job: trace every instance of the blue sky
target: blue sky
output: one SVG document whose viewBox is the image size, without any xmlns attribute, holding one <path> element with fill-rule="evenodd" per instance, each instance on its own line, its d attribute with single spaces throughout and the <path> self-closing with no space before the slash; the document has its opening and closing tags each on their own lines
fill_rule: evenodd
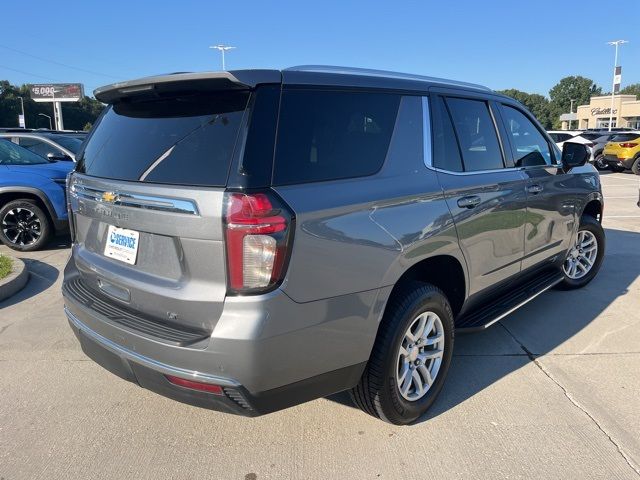
<svg viewBox="0 0 640 480">
<path fill-rule="evenodd" d="M 314 1 L 197 1 L 193 0 L 142 2 L 114 0 L 109 2 L 71 1 L 56 3 L 34 0 L 11 16 L 5 7 L 0 35 L 0 78 L 16 83 L 82 82 L 87 93 L 102 84 L 159 73 L 220 69 L 220 54 L 207 46 L 223 42 L 238 47 L 227 55 L 227 68 L 280 68 L 302 64 L 322 64 L 356 66 L 430 75 L 485 84 L 493 89 L 514 88 L 544 94 L 563 76 L 577 74 L 590 77 L 608 91 L 610 87 L 614 52 L 605 42 L 621 38 L 631 41 L 620 49 L 624 84 L 640 82 L 640 1 L 618 0 L 611 10 L 606 2 L 589 0 L 433 1 Z"/>
</svg>

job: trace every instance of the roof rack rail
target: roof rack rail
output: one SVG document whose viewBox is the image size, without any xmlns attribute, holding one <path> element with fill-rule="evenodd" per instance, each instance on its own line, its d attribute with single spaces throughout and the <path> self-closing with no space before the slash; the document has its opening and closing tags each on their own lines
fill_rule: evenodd
<svg viewBox="0 0 640 480">
<path fill-rule="evenodd" d="M 455 86 L 459 86 L 486 91 L 493 91 L 485 86 L 477 84 L 465 82 L 434 77 L 411 74 L 389 71 L 362 68 L 321 65 L 301 65 L 287 68 L 282 71 L 296 71 L 303 72 L 326 73 L 380 77 L 409 80 L 414 80 Z"/>
</svg>

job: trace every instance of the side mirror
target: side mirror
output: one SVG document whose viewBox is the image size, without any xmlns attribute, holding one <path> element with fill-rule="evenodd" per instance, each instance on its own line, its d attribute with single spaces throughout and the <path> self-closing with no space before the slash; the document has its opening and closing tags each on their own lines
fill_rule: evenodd
<svg viewBox="0 0 640 480">
<path fill-rule="evenodd" d="M 562 157 L 562 162 L 563 166 L 566 170 L 585 165 L 589 157 L 589 154 L 585 145 L 571 142 L 566 142 L 563 144 Z"/>
<path fill-rule="evenodd" d="M 49 161 L 70 161 L 73 159 L 67 155 L 60 153 L 55 153 L 51 152 L 47 154 L 47 157 Z"/>
</svg>

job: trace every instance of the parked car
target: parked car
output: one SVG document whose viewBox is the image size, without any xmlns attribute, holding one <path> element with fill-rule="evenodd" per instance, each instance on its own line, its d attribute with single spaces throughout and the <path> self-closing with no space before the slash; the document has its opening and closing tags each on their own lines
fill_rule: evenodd
<svg viewBox="0 0 640 480">
<path fill-rule="evenodd" d="M 603 152 L 605 161 L 615 171 L 631 170 L 636 174 L 640 173 L 640 132 L 626 132 L 619 134 L 612 138 L 610 142 L 606 144 Z"/>
<path fill-rule="evenodd" d="M 28 133 L 14 132 L 0 132 L 0 139 L 9 140 L 43 157 L 51 160 L 68 161 L 75 162 L 75 156 L 82 144 L 82 139 L 65 134 L 58 133 L 26 132 Z"/>
<path fill-rule="evenodd" d="M 30 251 L 42 248 L 54 234 L 68 231 L 68 221 L 65 197 L 65 177 L 75 165 L 71 162 L 52 162 L 36 154 L 5 139 L 0 139 L 0 241 L 12 249 L 22 251 Z"/>
<path fill-rule="evenodd" d="M 590 152 L 589 162 L 593 164 L 598 170 L 604 170 L 608 168 L 608 164 L 604 160 L 603 150 L 606 144 L 614 137 L 620 133 L 616 132 L 610 132 L 599 130 L 588 130 L 573 138 L 571 141 L 577 141 L 586 145 Z"/>
<path fill-rule="evenodd" d="M 94 92 L 97 99 L 110 105 L 84 145 L 68 184 L 73 244 L 63 283 L 65 311 L 85 353 L 114 374 L 175 400 L 252 417 L 348 389 L 356 405 L 371 415 L 395 424 L 412 423 L 432 405 L 443 385 L 452 357 L 455 331 L 483 330 L 553 286 L 569 289 L 582 287 L 595 277 L 602 261 L 606 241 L 601 225 L 603 201 L 598 172 L 588 164 L 585 146 L 567 143 L 562 153 L 531 114 L 514 100 L 477 85 L 396 73 L 327 67 L 301 67 L 285 70 L 250 70 L 158 76 L 102 87 Z"/>
<path fill-rule="evenodd" d="M 548 134 L 560 149 L 562 149 L 564 142 L 569 140 L 581 134 L 583 132 L 580 130 L 551 130 L 547 132 Z"/>
</svg>

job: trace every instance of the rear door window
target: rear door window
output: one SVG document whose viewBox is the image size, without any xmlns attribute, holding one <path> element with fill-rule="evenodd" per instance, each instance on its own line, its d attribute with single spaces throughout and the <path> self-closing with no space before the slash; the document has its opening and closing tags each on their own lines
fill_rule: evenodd
<svg viewBox="0 0 640 480">
<path fill-rule="evenodd" d="M 552 164 L 552 156 L 550 147 L 546 139 L 534 124 L 527 117 L 524 113 L 508 105 L 502 105 L 502 114 L 510 144 L 514 162 L 516 167 L 541 166 Z"/>
<path fill-rule="evenodd" d="M 463 168 L 461 155 L 452 122 L 447 108 L 442 97 L 436 97 L 433 103 L 432 111 L 433 113 L 433 166 L 443 170 L 457 172 L 462 172 Z"/>
<path fill-rule="evenodd" d="M 380 170 L 385 160 L 398 113 L 401 95 L 382 93 L 308 90 L 291 90 L 283 91 L 279 121 L 273 179 L 273 184 L 280 185 L 323 181 L 372 175 Z"/>
<path fill-rule="evenodd" d="M 503 159 L 497 135 L 487 102 L 479 100 L 456 98 L 448 98 L 446 102 L 449 108 L 461 150 L 465 171 L 478 171 L 500 169 L 504 167 Z"/>
<path fill-rule="evenodd" d="M 109 107 L 99 122 L 80 154 L 76 171 L 93 176 L 119 180 L 188 185 L 213 186 L 225 186 L 238 132 L 249 97 L 249 92 L 221 92 L 207 95 L 191 95 L 127 103 L 119 103 Z"/>
</svg>

